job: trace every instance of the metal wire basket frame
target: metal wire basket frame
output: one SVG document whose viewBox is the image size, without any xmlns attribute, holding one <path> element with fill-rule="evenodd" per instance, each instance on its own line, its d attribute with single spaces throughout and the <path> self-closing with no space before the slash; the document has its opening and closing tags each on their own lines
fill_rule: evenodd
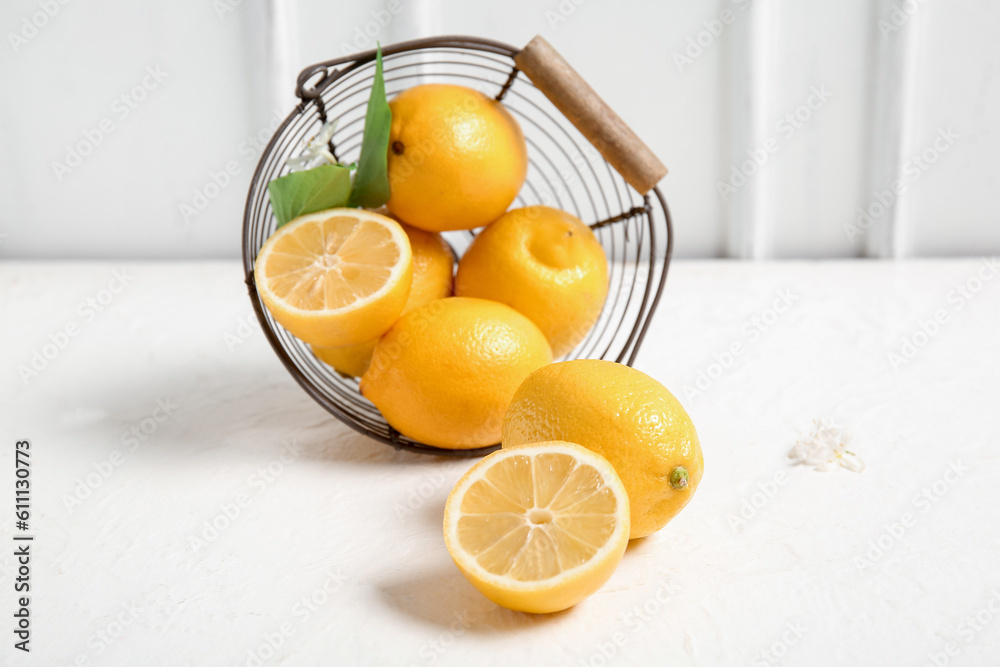
<svg viewBox="0 0 1000 667">
<path fill-rule="evenodd" d="M 641 197 L 516 67 L 513 59 L 519 50 L 500 42 L 465 36 L 447 36 L 409 41 L 387 46 L 382 50 L 387 96 L 427 81 L 471 86 L 502 102 L 522 126 L 529 151 L 528 177 L 513 207 L 544 203 L 570 212 L 591 225 L 609 259 L 609 293 L 600 317 L 584 340 L 563 359 L 600 358 L 633 365 L 664 289 L 673 246 L 672 222 L 667 204 L 658 187 Z M 480 456 L 496 449 L 498 445 L 465 450 L 442 449 L 411 440 L 390 427 L 375 407 L 359 393 L 356 379 L 344 377 L 312 355 L 310 348 L 275 322 L 262 304 L 255 286 L 253 267 L 258 252 L 276 227 L 267 192 L 267 182 L 288 172 L 285 161 L 298 153 L 328 118 L 340 119 L 328 149 L 343 163 L 358 159 L 366 105 L 374 72 L 375 50 L 311 65 L 300 73 L 295 93 L 301 100 L 272 136 L 257 165 L 246 201 L 243 229 L 243 261 L 250 300 L 269 343 L 291 375 L 313 399 L 349 427 L 398 449 L 456 457 Z M 475 231 L 445 233 L 446 238 L 461 255 Z"/>
</svg>

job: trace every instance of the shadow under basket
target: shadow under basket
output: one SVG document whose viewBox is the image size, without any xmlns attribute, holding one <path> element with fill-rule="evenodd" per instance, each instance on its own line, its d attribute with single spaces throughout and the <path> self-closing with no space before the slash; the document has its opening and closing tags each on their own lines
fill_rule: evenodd
<svg viewBox="0 0 1000 667">
<path fill-rule="evenodd" d="M 562 359 L 597 358 L 633 364 L 664 288 L 672 250 L 671 219 L 666 203 L 656 184 L 666 169 L 544 40 L 538 37 L 523 49 L 475 37 L 453 36 L 417 40 L 387 46 L 382 50 L 387 97 L 423 83 L 447 83 L 468 86 L 502 102 L 520 124 L 527 142 L 529 162 L 526 180 L 512 208 L 542 203 L 570 212 L 591 226 L 609 259 L 609 291 L 601 315 L 584 340 Z M 289 172 L 285 160 L 300 153 L 326 120 L 339 119 L 329 147 L 338 160 L 346 164 L 358 160 L 366 107 L 375 70 L 374 50 L 309 66 L 299 75 L 296 93 L 301 101 L 273 135 L 257 165 L 246 202 L 243 230 L 243 260 L 250 299 L 266 337 L 288 371 L 313 399 L 350 427 L 398 449 L 455 457 L 483 456 L 499 445 L 466 450 L 441 449 L 409 439 L 390 427 L 375 406 L 359 393 L 357 379 L 344 377 L 314 356 L 309 347 L 278 325 L 262 305 L 254 283 L 253 266 L 259 250 L 276 229 L 267 189 L 268 182 Z M 474 236 L 475 231 L 446 232 L 444 236 L 460 257 Z"/>
</svg>

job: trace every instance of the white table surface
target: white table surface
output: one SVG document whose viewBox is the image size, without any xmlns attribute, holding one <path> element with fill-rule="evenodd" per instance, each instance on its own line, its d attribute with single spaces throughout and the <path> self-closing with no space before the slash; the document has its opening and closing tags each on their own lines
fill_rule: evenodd
<svg viewBox="0 0 1000 667">
<path fill-rule="evenodd" d="M 689 410 L 701 436 L 707 473 L 691 504 L 665 530 L 631 545 L 620 567 L 601 591 L 570 611 L 541 618 L 498 608 L 465 581 L 445 552 L 440 524 L 445 496 L 470 463 L 399 452 L 352 432 L 314 404 L 285 371 L 258 330 L 237 263 L 3 263 L 0 267 L 0 499 L 0 606 L 3 665 L 629 665 L 1000 665 L 1000 389 L 1000 281 L 995 263 L 971 261 L 779 263 L 677 262 L 637 365 L 673 390 Z M 13 442 L 30 437 L 33 487 L 32 654 L 13 650 Z M 867 470 L 822 472 L 788 463 L 787 451 L 818 417 L 848 428 Z M 17 370 L 69 323 L 79 329 L 38 375 L 22 379 Z M 906 363 L 894 369 L 889 357 L 941 310 L 943 322 Z M 737 342 L 743 346 L 727 369 L 712 368 L 713 358 Z M 703 371 L 717 377 L 697 396 L 684 391 Z M 791 305 L 775 318 L 768 311 L 784 289 Z M 745 500 L 760 506 L 742 525 L 734 522 Z M 102 292 L 122 269 L 126 284 L 120 293 Z M 85 301 L 105 299 L 100 313 Z"/>
</svg>

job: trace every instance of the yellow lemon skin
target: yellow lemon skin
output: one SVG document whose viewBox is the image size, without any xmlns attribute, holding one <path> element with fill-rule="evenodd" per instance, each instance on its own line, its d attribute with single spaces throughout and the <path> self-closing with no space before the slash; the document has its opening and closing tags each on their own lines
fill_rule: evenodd
<svg viewBox="0 0 1000 667">
<path fill-rule="evenodd" d="M 608 262 L 602 246 L 592 231 L 572 214 L 546 206 L 530 206 L 509 211 L 476 236 L 459 263 L 455 285 L 455 295 L 492 299 L 509 305 L 531 319 L 546 334 L 556 358 L 568 353 L 585 337 L 599 317 L 608 292 Z"/>
<path fill-rule="evenodd" d="M 428 232 L 400 223 L 411 244 L 413 267 L 413 279 L 408 299 L 403 310 L 404 314 L 436 299 L 452 296 L 453 290 L 453 277 L 455 265 L 455 254 L 451 247 L 439 233 Z"/>
<path fill-rule="evenodd" d="M 453 276 L 455 260 L 454 251 L 440 234 L 423 231 L 400 223 L 410 242 L 412 254 L 412 282 L 408 298 L 402 312 L 404 314 L 435 299 L 451 296 L 453 288 Z M 367 370 L 378 337 L 358 344 L 341 347 L 314 347 L 313 351 L 317 358 L 331 366 L 341 374 L 358 378 Z"/>
<path fill-rule="evenodd" d="M 343 375 L 354 377 L 360 377 L 368 368 L 375 347 L 379 339 L 374 339 L 355 345 L 339 347 L 312 347 L 313 352 L 316 357 L 336 370 Z"/>
<path fill-rule="evenodd" d="M 496 604 L 512 610 L 538 614 L 547 614 L 565 610 L 578 604 L 598 590 L 606 583 L 620 563 L 629 539 L 627 530 L 621 534 L 620 551 L 616 550 L 616 557 L 606 559 L 584 574 L 575 576 L 558 590 L 550 590 L 533 591 L 513 588 L 498 584 L 488 579 L 478 578 L 475 572 L 463 564 L 456 561 L 457 567 L 468 580 L 487 598 Z"/>
<path fill-rule="evenodd" d="M 390 425 L 403 434 L 424 444 L 453 449 L 475 448 L 499 443 L 503 416 L 516 389 L 531 372 L 552 361 L 551 351 L 544 336 L 529 319 L 505 305 L 482 299 L 452 297 L 435 300 L 401 317 L 377 343 L 368 369 L 360 380 L 360 392 L 375 404 Z"/>
<path fill-rule="evenodd" d="M 533 613 L 553 613 L 574 606 L 599 589 L 610 578 L 626 550 L 630 531 L 628 495 L 611 464 L 597 453 L 573 443 L 555 441 L 502 449 L 477 462 L 457 483 L 445 504 L 444 533 L 446 548 L 463 575 L 490 600 L 509 609 Z M 541 514 L 541 522 L 532 517 L 535 513 Z"/>
<path fill-rule="evenodd" d="M 611 462 L 628 491 L 631 507 L 631 539 L 647 536 L 664 527 L 691 499 L 702 477 L 704 464 L 699 439 L 691 419 L 676 398 L 659 382 L 638 370 L 611 361 L 582 359 L 551 364 L 532 373 L 518 389 L 508 409 L 503 426 L 503 447 L 548 440 L 565 440 L 577 443 L 601 454 Z"/>
<path fill-rule="evenodd" d="M 470 88 L 448 84 L 423 84 L 399 93 L 389 104 L 392 114 L 387 165 L 390 188 L 389 211 L 411 225 L 427 231 L 471 229 L 486 225 L 501 216 L 518 194 L 527 174 L 527 152 L 523 133 L 517 122 L 501 103 Z"/>
</svg>

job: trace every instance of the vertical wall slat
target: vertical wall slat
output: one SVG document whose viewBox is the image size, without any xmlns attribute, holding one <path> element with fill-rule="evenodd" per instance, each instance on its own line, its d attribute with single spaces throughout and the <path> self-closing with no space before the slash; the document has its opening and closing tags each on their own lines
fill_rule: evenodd
<svg viewBox="0 0 1000 667">
<path fill-rule="evenodd" d="M 854 223 L 865 235 L 865 254 L 870 257 L 893 258 L 909 255 L 911 246 L 909 228 L 911 217 L 907 211 L 907 197 L 884 196 L 892 190 L 892 184 L 900 178 L 904 162 L 911 148 L 914 120 L 914 92 L 920 40 L 919 39 L 919 14 L 894 30 L 888 30 L 884 22 L 875 34 L 879 42 L 875 99 L 872 168 L 869 191 L 870 199 L 861 205 L 865 218 L 860 212 Z M 882 0 L 878 5 L 876 22 L 891 21 L 891 13 L 896 3 L 891 0 Z"/>
<path fill-rule="evenodd" d="M 268 51 L 270 56 L 267 76 L 272 92 L 272 108 L 289 108 L 294 101 L 295 84 L 299 69 L 299 55 L 297 46 L 299 42 L 299 32 L 295 0 L 268 0 L 268 17 L 271 27 L 269 34 Z"/>
<path fill-rule="evenodd" d="M 732 26 L 730 73 L 731 98 L 730 137 L 729 157 L 733 166 L 738 166 L 747 156 L 747 150 L 762 145 L 767 138 L 767 128 L 769 80 L 772 68 L 769 48 L 773 18 L 773 0 L 757 0 L 746 12 L 745 20 L 735 22 Z M 766 172 L 758 172 L 730 196 L 726 256 L 737 258 L 756 259 L 770 257 L 772 252 L 771 221 Z M 731 178 L 728 167 L 723 179 Z"/>
<path fill-rule="evenodd" d="M 390 24 L 390 31 L 393 42 L 439 35 L 443 24 L 441 0 L 409 0 L 402 2 L 400 13 L 394 22 Z"/>
<path fill-rule="evenodd" d="M 262 10 L 247 12 L 251 21 L 261 23 L 253 27 L 252 32 L 261 38 L 263 45 L 253 71 L 260 73 L 263 108 L 257 110 L 262 124 L 276 114 L 283 115 L 291 110 L 296 101 L 294 94 L 296 78 L 302 66 L 298 46 L 301 40 L 297 17 L 296 0 L 266 0 Z"/>
</svg>

